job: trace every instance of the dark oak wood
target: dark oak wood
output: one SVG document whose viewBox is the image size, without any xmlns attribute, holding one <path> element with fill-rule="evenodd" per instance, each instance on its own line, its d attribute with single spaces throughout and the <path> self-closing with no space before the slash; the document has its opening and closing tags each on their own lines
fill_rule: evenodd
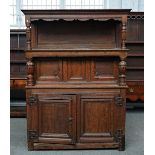
<svg viewBox="0 0 155 155">
<path fill-rule="evenodd" d="M 131 50 L 128 52 L 127 63 L 128 67 L 127 68 L 127 83 L 129 87 L 127 93 L 127 100 L 131 102 L 131 101 L 134 102 L 139 101 L 144 102 L 144 12 L 131 12 L 129 16 L 128 17 L 128 24 L 127 35 L 126 46 Z"/>
<path fill-rule="evenodd" d="M 83 149 L 106 148 L 117 148 L 120 150 L 125 150 L 125 118 L 126 96 L 126 64 L 127 50 L 125 45 L 127 24 L 127 15 L 131 11 L 127 9 L 121 10 L 114 9 L 112 10 L 22 10 L 25 15 L 27 43 L 26 57 L 27 59 L 27 76 L 26 91 L 27 113 L 28 150 L 55 149 Z"/>
</svg>

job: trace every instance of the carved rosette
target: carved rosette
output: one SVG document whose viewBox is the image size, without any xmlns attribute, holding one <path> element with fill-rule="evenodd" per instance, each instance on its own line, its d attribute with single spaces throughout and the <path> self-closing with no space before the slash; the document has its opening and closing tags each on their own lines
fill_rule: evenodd
<svg viewBox="0 0 155 155">
<path fill-rule="evenodd" d="M 122 20 L 122 49 L 126 49 L 125 41 L 126 41 L 127 25 L 127 18 L 124 17 Z"/>
<path fill-rule="evenodd" d="M 30 20 L 27 19 L 26 22 L 26 32 L 27 46 L 27 50 L 30 50 L 31 48 L 31 29 Z"/>
<path fill-rule="evenodd" d="M 126 86 L 126 67 L 127 65 L 125 60 L 121 60 L 119 64 L 119 85 L 122 86 Z"/>
<path fill-rule="evenodd" d="M 27 86 L 33 86 L 34 84 L 34 62 L 33 64 L 32 59 L 29 59 L 27 62 Z"/>
<path fill-rule="evenodd" d="M 125 150 L 125 136 L 122 129 L 118 129 L 115 133 L 115 134 L 114 138 L 115 136 L 115 140 L 118 144 L 119 142 L 119 150 L 121 151 Z"/>
</svg>

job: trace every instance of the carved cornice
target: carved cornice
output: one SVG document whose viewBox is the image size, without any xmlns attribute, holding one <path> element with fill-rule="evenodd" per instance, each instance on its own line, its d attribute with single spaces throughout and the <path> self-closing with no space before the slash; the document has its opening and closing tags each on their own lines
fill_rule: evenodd
<svg viewBox="0 0 155 155">
<path fill-rule="evenodd" d="M 102 9 L 96 10 L 86 10 L 82 9 L 84 10 L 22 10 L 22 11 L 26 16 L 30 18 L 30 21 L 42 20 L 47 21 L 59 20 L 62 19 L 68 21 L 78 20 L 81 21 L 85 21 L 93 19 L 94 20 L 104 21 L 112 19 L 121 21 L 122 20 L 122 16 L 126 15 L 127 16 L 131 10 L 129 9 L 106 9 L 100 10 Z"/>
</svg>

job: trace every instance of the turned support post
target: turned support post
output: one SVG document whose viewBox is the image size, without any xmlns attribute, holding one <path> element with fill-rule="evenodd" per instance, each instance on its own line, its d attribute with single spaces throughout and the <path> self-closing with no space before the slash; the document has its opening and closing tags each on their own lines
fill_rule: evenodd
<svg viewBox="0 0 155 155">
<path fill-rule="evenodd" d="M 27 86 L 33 86 L 34 84 L 34 62 L 33 64 L 32 59 L 28 59 L 27 63 L 26 67 L 27 65 Z"/>
<path fill-rule="evenodd" d="M 121 59 L 120 63 L 119 64 L 119 85 L 122 86 L 126 86 L 126 68 L 127 64 L 125 60 L 126 59 Z"/>
<path fill-rule="evenodd" d="M 30 20 L 28 19 L 26 19 L 26 40 L 27 46 L 27 50 L 30 50 L 31 48 L 31 27 Z"/>
<path fill-rule="evenodd" d="M 127 25 L 127 18 L 128 17 L 124 16 L 122 18 L 122 49 L 126 49 L 125 41 L 126 41 Z"/>
</svg>

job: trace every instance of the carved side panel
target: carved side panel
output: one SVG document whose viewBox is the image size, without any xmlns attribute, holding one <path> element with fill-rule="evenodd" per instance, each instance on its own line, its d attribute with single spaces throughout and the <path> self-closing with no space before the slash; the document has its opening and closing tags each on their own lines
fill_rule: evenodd
<svg viewBox="0 0 155 155">
<path fill-rule="evenodd" d="M 144 41 L 144 14 L 140 13 L 141 14 L 136 14 L 132 13 L 129 17 L 128 15 L 128 23 L 127 28 L 128 26 L 127 31 L 127 41 Z"/>
</svg>

